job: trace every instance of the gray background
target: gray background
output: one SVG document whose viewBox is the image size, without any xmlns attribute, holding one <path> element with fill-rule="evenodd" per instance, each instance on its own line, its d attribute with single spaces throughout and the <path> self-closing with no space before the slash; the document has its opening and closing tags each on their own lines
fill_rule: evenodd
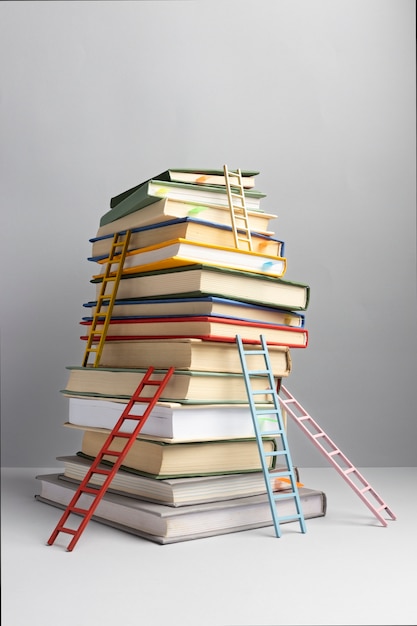
<svg viewBox="0 0 417 626">
<path fill-rule="evenodd" d="M 80 365 L 83 352 L 78 323 L 83 313 L 81 304 L 92 297 L 89 237 L 93 237 L 111 196 L 172 166 L 235 167 L 260 169 L 257 187 L 267 194 L 262 208 L 279 216 L 273 223 L 277 237 L 285 240 L 288 263 L 287 278 L 310 284 L 312 296 L 306 318 L 311 340 L 307 350 L 293 351 L 293 372 L 285 385 L 357 466 L 412 466 L 416 460 L 415 103 L 415 9 L 412 0 L 259 0 L 255 2 L 2 2 L 0 6 L 1 112 L 1 328 L 2 466 L 55 466 L 55 456 L 77 451 L 82 434 L 66 429 L 67 401 L 58 393 L 67 383 L 66 365 Z M 301 467 L 328 465 L 294 425 L 289 429 L 293 460 Z"/>
</svg>

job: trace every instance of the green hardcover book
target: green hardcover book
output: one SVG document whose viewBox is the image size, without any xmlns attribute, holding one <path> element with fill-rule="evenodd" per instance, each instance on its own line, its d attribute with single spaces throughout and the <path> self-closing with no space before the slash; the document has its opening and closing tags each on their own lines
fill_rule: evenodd
<svg viewBox="0 0 417 626">
<path fill-rule="evenodd" d="M 176 370 L 167 384 L 160 401 L 171 402 L 211 404 L 220 403 L 247 403 L 247 394 L 243 374 L 211 371 Z M 100 398 L 130 399 L 147 371 L 147 368 L 124 368 L 68 366 L 69 373 L 66 388 L 60 391 L 66 396 L 88 396 Z M 259 391 L 258 398 L 258 403 L 267 403 L 271 401 L 270 394 L 261 393 L 265 386 L 265 378 L 261 376 L 255 376 L 252 382 L 254 387 Z M 166 369 L 154 371 L 155 380 L 166 375 Z"/>
<path fill-rule="evenodd" d="M 177 442 L 171 442 L 167 439 L 147 438 L 141 437 L 134 440 L 120 468 L 135 471 L 139 474 L 157 479 L 256 472 L 262 471 L 262 466 L 256 438 L 224 439 L 207 441 Z M 78 454 L 91 461 L 96 458 L 110 434 L 110 430 L 90 428 L 84 430 L 81 448 Z M 276 439 L 263 437 L 262 443 L 267 460 L 268 469 L 275 468 L 277 457 L 271 454 L 277 450 Z M 122 451 L 126 445 L 126 439 L 122 437 L 114 437 L 110 448 L 115 451 Z M 102 459 L 103 463 L 112 466 L 115 456 L 105 455 Z"/>
<path fill-rule="evenodd" d="M 305 284 L 265 275 L 201 264 L 180 266 L 180 267 L 131 274 L 123 276 L 119 284 L 117 293 L 118 299 L 179 297 L 185 298 L 189 297 L 212 296 L 235 299 L 244 302 L 290 310 L 304 310 L 308 307 L 310 295 L 310 287 Z M 102 278 L 97 276 L 90 281 L 96 284 L 96 290 L 99 295 Z"/>
<path fill-rule="evenodd" d="M 152 178 L 155 180 L 178 182 L 196 184 L 203 186 L 210 185 L 220 186 L 225 185 L 224 169 L 210 169 L 198 168 L 194 169 L 184 168 L 170 168 Z M 259 171 L 251 170 L 241 170 L 242 181 L 244 188 L 253 188 L 255 184 L 255 176 L 259 174 Z M 141 187 L 145 183 L 141 183 L 128 190 L 121 193 L 111 198 L 110 207 L 113 208 L 123 200 Z M 233 176 L 233 171 L 229 171 L 229 176 L 231 184 L 238 184 L 237 178 Z"/>
<path fill-rule="evenodd" d="M 153 178 L 113 198 L 110 203 L 111 209 L 101 217 L 100 227 L 156 202 L 162 198 L 168 198 L 197 203 L 203 205 L 229 206 L 229 202 L 225 187 L 210 185 L 195 185 L 187 183 L 181 183 L 165 180 L 160 180 Z M 245 202 L 247 210 L 260 211 L 260 201 L 267 195 L 254 189 L 248 189 L 245 193 Z"/>
</svg>

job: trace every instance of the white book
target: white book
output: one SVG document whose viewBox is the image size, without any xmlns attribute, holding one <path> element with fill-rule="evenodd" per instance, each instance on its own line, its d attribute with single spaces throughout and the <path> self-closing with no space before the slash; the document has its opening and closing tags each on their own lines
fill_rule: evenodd
<svg viewBox="0 0 417 626">
<path fill-rule="evenodd" d="M 188 441 L 223 438 L 227 439 L 255 437 L 252 415 L 249 404 L 187 405 L 176 403 L 158 402 L 144 423 L 140 435 L 177 439 Z M 113 429 L 128 403 L 91 398 L 69 397 L 69 404 L 68 423 L 74 426 Z M 258 417 L 258 425 L 260 432 L 277 429 L 277 419 L 273 404 L 257 405 L 257 409 L 271 408 L 271 414 L 263 414 Z M 143 403 L 135 403 L 131 409 L 130 414 L 141 416 L 148 405 Z M 125 432 L 132 432 L 137 423 L 133 420 L 126 420 L 121 430 Z"/>
</svg>

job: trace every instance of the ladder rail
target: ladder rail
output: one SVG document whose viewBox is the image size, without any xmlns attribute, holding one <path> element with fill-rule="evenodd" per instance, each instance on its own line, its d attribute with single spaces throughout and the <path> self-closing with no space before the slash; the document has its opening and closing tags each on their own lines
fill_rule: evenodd
<svg viewBox="0 0 417 626">
<path fill-rule="evenodd" d="M 103 276 L 95 310 L 92 321 L 83 358 L 82 365 L 85 368 L 88 364 L 90 354 L 95 353 L 94 367 L 98 367 L 100 362 L 101 357 L 106 339 L 119 284 L 122 276 L 124 263 L 128 250 L 131 233 L 131 230 L 119 232 L 114 234 L 113 240 Z M 108 285 L 112 285 L 111 293 L 106 293 Z M 103 314 L 101 310 L 106 301 L 106 310 Z M 114 265 L 116 265 L 116 271 L 112 270 Z"/>
<path fill-rule="evenodd" d="M 247 250 L 252 251 L 252 239 L 249 224 L 249 219 L 246 206 L 245 194 L 241 170 L 230 171 L 225 164 L 223 167 L 232 226 L 232 229 L 236 248 L 241 249 L 245 244 Z M 238 180 L 237 184 L 231 184 L 230 177 L 230 173 Z"/>
<path fill-rule="evenodd" d="M 252 347 L 246 351 L 240 335 L 236 335 L 236 340 L 239 352 L 252 419 L 255 434 L 261 461 L 261 465 L 263 473 L 276 536 L 281 537 L 280 521 L 298 520 L 302 533 L 306 532 L 305 522 L 298 490 L 298 487 L 287 439 L 276 388 L 275 381 L 264 335 L 260 335 L 261 350 Z M 266 432 L 260 430 L 259 423 L 258 416 L 265 416 L 265 409 L 257 409 L 255 401 L 256 394 L 251 385 L 251 375 L 260 376 L 260 369 L 252 370 L 248 368 L 246 357 L 253 356 L 263 354 L 265 365 L 265 370 L 261 370 L 268 380 L 268 388 L 262 392 L 271 395 L 273 400 L 272 408 L 268 410 L 268 415 L 274 415 L 277 426 Z M 277 500 L 293 498 L 295 507 L 296 513 L 288 516 L 279 517 L 276 505 Z M 270 480 L 278 476 L 284 476 L 289 478 L 292 491 L 279 494 L 275 494 Z M 266 456 L 279 457 L 285 457 L 286 470 L 271 474 L 266 461 Z M 265 453 L 262 442 L 262 436 L 273 436 L 279 439 L 282 448 L 270 453 Z"/>
<path fill-rule="evenodd" d="M 60 533 L 66 533 L 73 536 L 67 547 L 67 551 L 72 551 L 105 494 L 113 479 L 134 442 L 174 372 L 174 367 L 168 369 L 161 380 L 152 380 L 155 368 L 149 367 L 112 430 L 106 439 L 102 447 L 82 480 L 48 540 L 46 545 L 52 545 Z M 107 475 L 100 487 L 90 487 L 91 477 L 97 473 Z M 75 529 L 65 525 L 72 514 L 81 516 L 82 520 Z M 141 416 L 130 412 L 135 403 L 142 403 L 147 405 Z M 126 420 L 133 420 L 138 422 L 131 432 L 127 433 L 121 430 Z M 116 458 L 108 470 L 99 467 L 106 455 Z M 89 506 L 85 508 L 77 505 L 78 501 L 86 494 L 92 497 Z M 126 439 L 121 450 L 112 449 L 111 444 L 118 438 Z M 156 391 L 153 396 L 140 395 L 149 387 L 155 387 Z"/>
<path fill-rule="evenodd" d="M 370 484 L 351 462 L 348 458 L 332 440 L 321 428 L 319 425 L 295 399 L 283 384 L 281 386 L 279 400 L 281 406 L 286 412 L 295 422 L 314 445 L 324 456 L 371 511 L 383 526 L 387 526 L 387 521 L 381 514 L 382 510 L 393 520 L 397 519 L 395 515 L 378 493 L 374 490 Z M 375 506 L 369 498 L 370 495 L 380 506 Z M 351 477 L 355 477 L 356 481 Z"/>
</svg>

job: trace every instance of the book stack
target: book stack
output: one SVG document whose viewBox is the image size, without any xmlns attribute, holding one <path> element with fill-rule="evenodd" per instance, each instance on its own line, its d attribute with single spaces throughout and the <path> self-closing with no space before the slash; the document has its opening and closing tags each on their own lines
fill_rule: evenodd
<svg viewBox="0 0 417 626">
<path fill-rule="evenodd" d="M 82 447 L 77 454 L 58 458 L 64 465 L 63 473 L 38 477 L 42 486 L 39 500 L 65 508 L 149 367 L 162 377 L 170 366 L 176 369 L 98 507 L 94 519 L 163 544 L 273 525 L 236 339 L 239 334 L 245 344 L 259 347 L 261 334 L 266 339 L 276 385 L 292 371 L 291 351 L 309 344 L 304 312 L 309 303 L 309 286 L 283 279 L 287 265 L 284 242 L 274 237 L 268 226 L 276 216 L 261 209 L 262 193 L 255 189 L 256 171 L 241 171 L 251 244 L 246 249 L 237 247 L 223 170 L 169 170 L 111 199 L 110 210 L 102 216 L 96 236 L 91 239 L 94 299 L 84 304 L 87 313 L 80 322 L 83 342 L 88 341 L 115 233 L 132 231 L 99 365 L 71 366 L 64 394 L 69 400 L 68 427 L 83 429 Z M 305 518 L 325 515 L 326 494 L 299 485 Z M 263 377 L 251 381 L 258 404 L 272 408 L 272 398 L 261 390 L 268 388 Z M 284 515 L 293 512 L 291 500 L 278 501 Z M 263 437 L 265 451 L 275 450 L 276 440 Z M 290 485 L 278 477 L 273 488 L 286 489 Z M 275 457 L 269 456 L 270 471 L 276 470 Z M 268 431 L 268 414 L 261 427 Z M 259 355 L 259 370 L 266 365 Z M 144 411 L 139 402 L 133 410 Z M 100 485 L 99 474 L 92 479 Z"/>
</svg>

